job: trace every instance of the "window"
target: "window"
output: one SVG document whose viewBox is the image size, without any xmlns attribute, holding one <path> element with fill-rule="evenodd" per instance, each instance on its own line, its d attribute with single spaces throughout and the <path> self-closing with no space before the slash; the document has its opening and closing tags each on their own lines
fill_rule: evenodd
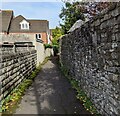
<svg viewBox="0 0 120 116">
<path fill-rule="evenodd" d="M 41 42 L 42 43 L 43 42 L 41 38 L 41 34 L 36 34 L 35 37 L 36 35 L 36 40 L 37 42 Z"/>
<path fill-rule="evenodd" d="M 24 29 L 24 24 L 22 24 L 22 29 Z"/>
<path fill-rule="evenodd" d="M 26 28 L 28 28 L 28 24 L 26 24 Z"/>
<path fill-rule="evenodd" d="M 22 29 L 29 30 L 29 22 L 28 22 L 25 20 L 24 20 L 20 22 L 20 28 Z"/>
<path fill-rule="evenodd" d="M 38 35 L 40 39 L 41 37 L 40 33 L 39 35 Z"/>
<path fill-rule="evenodd" d="M 41 34 L 36 34 L 36 39 L 41 39 Z"/>
</svg>

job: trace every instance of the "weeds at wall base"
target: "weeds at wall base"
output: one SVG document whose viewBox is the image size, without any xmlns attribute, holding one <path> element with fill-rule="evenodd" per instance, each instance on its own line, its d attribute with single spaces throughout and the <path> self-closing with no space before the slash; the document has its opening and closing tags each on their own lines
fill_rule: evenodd
<svg viewBox="0 0 120 116">
<path fill-rule="evenodd" d="M 2 116 L 6 115 L 4 114 L 9 114 L 9 115 L 11 114 L 12 115 L 15 111 L 18 106 L 18 105 L 20 102 L 22 98 L 22 97 L 25 93 L 25 92 L 33 82 L 35 78 L 38 74 L 39 72 L 42 68 L 41 66 L 45 64 L 46 62 L 47 64 L 47 62 L 50 58 L 51 57 L 46 57 L 42 64 L 41 64 L 33 71 L 32 71 L 31 75 L 24 80 L 23 81 L 17 88 L 12 91 L 10 95 L 8 95 L 5 99 L 1 101 L 1 105 L 2 105 L 0 112 L 2 113 Z"/>
<path fill-rule="evenodd" d="M 91 101 L 87 96 L 84 91 L 80 88 L 79 83 L 77 80 L 70 76 L 68 70 L 67 69 L 63 64 L 59 63 L 60 69 L 64 76 L 67 77 L 67 78 L 71 84 L 72 85 L 72 89 L 73 87 L 77 92 L 77 96 L 76 94 L 77 100 L 78 98 L 81 102 L 82 100 L 83 105 L 87 111 L 91 112 L 90 113 L 95 115 L 96 116 L 101 116 L 97 111 L 95 107 Z"/>
</svg>

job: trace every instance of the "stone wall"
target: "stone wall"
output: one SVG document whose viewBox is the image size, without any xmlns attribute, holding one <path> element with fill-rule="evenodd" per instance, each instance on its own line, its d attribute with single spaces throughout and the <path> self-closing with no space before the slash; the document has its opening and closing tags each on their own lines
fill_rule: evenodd
<svg viewBox="0 0 120 116">
<path fill-rule="evenodd" d="M 48 49 L 45 50 L 43 43 L 37 42 L 33 35 L 21 34 L 0 34 L 0 91 L 1 89 L 0 100 L 1 100 L 7 96 L 12 90 L 14 88 L 25 78 L 31 73 L 34 68 L 43 62 L 46 57 L 53 55 L 53 50 L 48 48 Z"/>
<path fill-rule="evenodd" d="M 107 9 L 97 16 L 81 25 L 81 27 L 66 35 L 62 37 L 61 41 L 60 42 L 61 46 L 60 51 L 60 61 L 63 66 L 68 70 L 70 75 L 74 78 L 79 81 L 80 86 L 91 99 L 91 100 L 95 105 L 97 109 L 100 114 L 105 115 L 109 115 L 113 116 L 118 115 L 120 114 L 120 2 L 119 2 L 112 5 Z"/>
<path fill-rule="evenodd" d="M 0 88 L 1 92 L 0 96 L 0 100 L 4 99 L 16 86 L 18 86 L 21 81 L 30 75 L 30 74 L 36 66 L 37 56 L 36 51 L 32 43 L 24 43 L 24 45 L 22 41 L 22 43 L 19 42 L 15 44 L 8 44 L 10 43 L 5 44 L 1 44 L 0 47 Z"/>
<path fill-rule="evenodd" d="M 40 42 L 36 41 L 36 38 L 35 33 L 29 33 L 31 34 L 27 33 L 22 34 L 21 32 L 21 34 L 15 33 L 9 33 L 11 34 L 6 35 L 8 34 L 4 35 L 6 34 L 0 34 L 0 41 L 1 39 L 0 43 L 7 42 L 11 43 L 18 42 L 32 42 L 35 47 L 35 48 L 37 52 L 37 66 L 43 62 L 46 56 L 47 57 L 53 55 L 53 49 L 49 49 L 49 50 L 44 48 L 44 44 Z"/>
</svg>

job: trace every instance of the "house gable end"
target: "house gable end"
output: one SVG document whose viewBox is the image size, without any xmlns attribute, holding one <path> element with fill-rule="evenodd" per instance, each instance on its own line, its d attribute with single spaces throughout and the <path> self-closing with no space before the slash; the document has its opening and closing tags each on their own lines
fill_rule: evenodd
<svg viewBox="0 0 120 116">
<path fill-rule="evenodd" d="M 10 31 L 11 32 L 21 32 L 22 31 L 21 28 L 21 23 L 25 23 L 29 25 L 29 22 L 21 15 L 20 15 L 16 17 L 12 20 Z M 28 27 L 28 29 L 29 29 L 29 28 Z"/>
<path fill-rule="evenodd" d="M 27 21 L 23 19 L 20 23 L 21 24 L 25 24 L 23 23 L 29 24 L 29 22 L 27 22 Z"/>
<path fill-rule="evenodd" d="M 22 20 L 20 23 L 20 29 L 25 29 L 29 30 L 29 22 L 25 21 L 27 20 Z"/>
</svg>

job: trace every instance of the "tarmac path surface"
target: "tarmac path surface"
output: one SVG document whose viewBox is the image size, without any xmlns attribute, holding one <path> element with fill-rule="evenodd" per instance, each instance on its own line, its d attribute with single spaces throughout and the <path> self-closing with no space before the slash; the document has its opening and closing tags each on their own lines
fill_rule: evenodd
<svg viewBox="0 0 120 116">
<path fill-rule="evenodd" d="M 35 79 L 33 83 L 26 92 L 22 99 L 20 104 L 18 108 L 16 109 L 16 113 L 14 114 L 84 114 L 85 116 L 92 115 L 87 111 L 86 111 L 82 104 L 76 97 L 76 92 L 71 86 L 71 85 L 66 78 L 66 77 L 63 76 L 60 71 L 57 64 L 57 60 L 55 57 L 50 60 L 44 65 L 43 64 L 42 69 L 38 75 Z"/>
</svg>

